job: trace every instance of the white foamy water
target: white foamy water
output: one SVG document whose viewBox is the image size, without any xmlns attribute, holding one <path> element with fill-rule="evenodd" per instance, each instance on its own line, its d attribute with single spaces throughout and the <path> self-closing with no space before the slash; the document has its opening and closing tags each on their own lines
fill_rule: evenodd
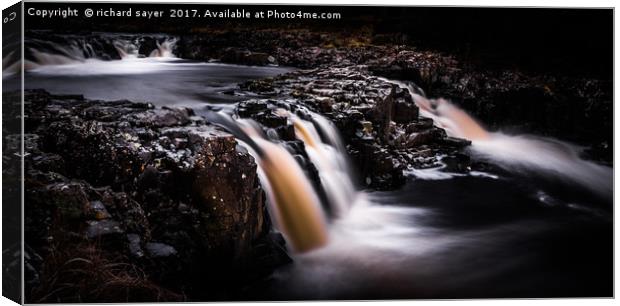
<svg viewBox="0 0 620 306">
<path fill-rule="evenodd" d="M 456 177 L 465 177 L 470 176 L 477 177 L 481 177 L 493 179 L 499 179 L 498 175 L 494 175 L 486 172 L 478 171 L 471 171 L 467 173 L 462 173 L 450 172 L 443 170 L 447 167 L 443 166 L 439 166 L 441 167 L 436 167 L 424 169 L 417 169 L 412 167 L 404 171 L 405 175 L 412 176 L 418 179 L 425 180 L 447 180 L 452 179 Z"/>
<path fill-rule="evenodd" d="M 306 151 L 310 160 L 318 170 L 322 186 L 328 197 L 334 216 L 342 216 L 346 214 L 357 194 L 352 179 L 351 171 L 349 168 L 347 154 L 341 141 L 338 135 L 339 133 L 334 125 L 323 117 L 315 113 L 308 112 L 313 122 L 304 120 L 281 109 L 292 121 L 296 132 L 297 138 L 303 141 L 306 145 Z M 327 141 L 322 140 L 317 128 L 321 130 L 323 135 L 326 135 Z"/>
<path fill-rule="evenodd" d="M 245 144 L 258 162 L 261 181 L 270 203 L 270 211 L 277 227 L 291 244 L 294 251 L 305 252 L 323 246 L 327 241 L 326 225 L 317 192 L 313 187 L 290 152 L 285 149 L 286 144 L 277 140 L 277 137 L 272 137 L 273 142 L 267 140 L 260 125 L 255 121 L 247 119 L 234 120 L 223 113 L 210 113 L 209 118 L 217 122 L 234 134 Z M 344 147 L 333 124 L 323 117 L 304 109 L 305 114 L 310 120 L 304 119 L 284 109 L 277 109 L 276 114 L 287 118 L 294 127 L 297 138 L 305 142 L 305 150 L 309 159 L 317 169 L 321 186 L 325 192 L 333 216 L 338 219 L 349 214 L 349 210 L 353 202 L 362 195 L 355 190 L 347 159 L 347 153 L 338 149 Z M 326 140 L 321 137 L 319 131 L 325 136 Z"/>
<path fill-rule="evenodd" d="M 500 164 L 507 168 L 515 170 L 533 170 L 540 171 L 547 175 L 551 175 L 583 186 L 601 195 L 610 196 L 613 192 L 613 169 L 579 158 L 580 149 L 573 145 L 553 139 L 526 135 L 507 135 L 500 133 L 491 133 L 488 139 L 482 140 L 473 140 L 471 150 L 476 157 Z"/>
<path fill-rule="evenodd" d="M 448 100 L 442 99 L 429 99 L 418 93 L 416 89 L 404 82 L 390 81 L 402 88 L 407 88 L 416 104 L 420 109 L 420 115 L 432 119 L 435 125 L 444 129 L 449 136 L 467 139 L 472 141 L 471 151 L 475 157 L 497 164 L 509 170 L 520 171 L 535 171 L 581 185 L 602 196 L 611 196 L 613 189 L 613 169 L 580 158 L 581 148 L 574 145 L 551 138 L 526 135 L 509 135 L 499 132 L 489 132 L 471 116 Z M 451 175 L 425 170 L 419 170 L 413 169 L 412 174 L 424 179 L 447 179 Z"/>
<path fill-rule="evenodd" d="M 156 41 L 156 48 L 151 52 L 149 57 L 140 57 L 137 46 L 131 41 L 119 39 L 114 41 L 113 44 L 122 60 L 103 60 L 96 57 L 95 52 L 90 44 L 73 42 L 71 46 L 65 46 L 54 43 L 48 43 L 54 49 L 55 53 L 41 51 L 33 48 L 28 48 L 35 61 L 26 61 L 26 70 L 34 74 L 48 76 L 63 76 L 130 75 L 163 72 L 168 70 L 189 69 L 194 69 L 194 66 L 202 63 L 183 63 L 179 66 L 179 60 L 173 53 L 177 40 L 173 38 L 169 38 L 162 42 Z"/>
<path fill-rule="evenodd" d="M 179 60 L 175 58 L 126 58 L 121 60 L 107 61 L 95 59 L 87 59 L 80 61 L 67 62 L 61 65 L 41 65 L 28 69 L 30 73 L 43 76 L 95 76 L 118 75 L 137 75 L 170 71 L 187 70 L 192 70 L 197 68 L 197 66 L 203 66 L 207 63 L 183 63 Z"/>
</svg>

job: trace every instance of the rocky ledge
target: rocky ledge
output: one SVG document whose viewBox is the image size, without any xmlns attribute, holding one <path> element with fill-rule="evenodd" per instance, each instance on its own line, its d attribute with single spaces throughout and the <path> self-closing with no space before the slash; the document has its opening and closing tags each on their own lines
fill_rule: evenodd
<svg viewBox="0 0 620 306">
<path fill-rule="evenodd" d="M 225 298 L 231 294 L 230 288 L 239 288 L 290 260 L 284 250 L 282 237 L 270 232 L 270 222 L 265 205 L 265 195 L 259 183 L 255 160 L 237 144 L 233 136 L 207 123 L 188 109 L 156 108 L 147 103 L 89 101 L 80 96 L 57 96 L 38 90 L 25 92 L 26 204 L 25 236 L 28 242 L 26 255 L 27 289 L 32 302 L 73 301 L 106 301 L 110 302 L 172 300 Z"/>
<path fill-rule="evenodd" d="M 343 68 L 331 68 L 307 70 L 300 70 L 273 78 L 247 82 L 241 88 L 266 96 L 272 96 L 272 99 L 257 99 L 241 102 L 236 110 L 239 117 L 253 119 L 275 132 L 277 139 L 287 141 L 296 141 L 291 122 L 277 115 L 277 108 L 286 108 L 295 111 L 300 117 L 307 116 L 301 108 L 306 108 L 324 116 L 334 123 L 340 132 L 360 178 L 360 186 L 376 189 L 394 189 L 404 183 L 406 170 L 444 166 L 446 171 L 466 172 L 472 169 L 468 157 L 459 152 L 471 143 L 466 140 L 447 136 L 444 130 L 434 126 L 432 120 L 420 117 L 418 108 L 413 101 L 408 90 L 386 80 L 369 74 L 365 66 L 351 66 Z"/>
</svg>

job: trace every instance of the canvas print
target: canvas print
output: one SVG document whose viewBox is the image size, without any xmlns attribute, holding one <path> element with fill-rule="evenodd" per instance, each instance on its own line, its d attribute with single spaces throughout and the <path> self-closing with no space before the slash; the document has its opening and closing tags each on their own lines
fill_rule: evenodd
<svg viewBox="0 0 620 306">
<path fill-rule="evenodd" d="M 613 297 L 613 9 L 268 5 L 126 3 L 24 2 L 24 37 L 3 35 L 3 171 L 4 195 L 19 189 L 20 162 L 23 158 L 23 224 L 23 297 L 26 303 L 67 303 L 437 299 Z M 3 271 L 8 274 L 20 258 L 5 245 Z M 19 148 L 19 127 L 23 118 L 23 155 Z M 19 201 L 9 204 L 19 212 Z M 5 279 L 4 293 L 12 289 Z"/>
</svg>

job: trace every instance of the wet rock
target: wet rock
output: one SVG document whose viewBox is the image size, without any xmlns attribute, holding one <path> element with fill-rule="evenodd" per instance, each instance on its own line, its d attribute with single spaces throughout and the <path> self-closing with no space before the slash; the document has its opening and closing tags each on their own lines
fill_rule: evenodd
<svg viewBox="0 0 620 306">
<path fill-rule="evenodd" d="M 177 251 L 172 246 L 162 243 L 152 242 L 148 242 L 145 247 L 150 256 L 154 258 L 161 257 L 167 257 L 172 256 L 177 254 Z"/>
<path fill-rule="evenodd" d="M 406 126 L 406 132 L 409 133 L 415 133 L 427 130 L 433 127 L 433 120 L 429 118 L 417 118 L 419 119 L 415 121 L 410 123 Z"/>
<path fill-rule="evenodd" d="M 39 155 L 35 156 L 32 160 L 35 165 L 35 167 L 44 171 L 49 171 L 61 173 L 65 170 L 65 162 L 62 156 L 56 154 L 52 154 L 42 153 Z"/>
<path fill-rule="evenodd" d="M 448 172 L 467 173 L 471 168 L 471 164 L 470 157 L 464 154 L 459 153 L 447 156 L 441 159 L 441 162 L 446 166 L 443 170 Z"/>
<path fill-rule="evenodd" d="M 404 147 L 409 148 L 414 147 L 418 147 L 424 145 L 428 145 L 438 141 L 445 143 L 445 139 L 447 137 L 444 131 L 440 129 L 435 128 L 431 128 L 426 130 L 412 133 L 408 135 L 404 144 Z"/>
<path fill-rule="evenodd" d="M 143 127 L 143 126 L 159 128 L 160 127 L 169 127 L 183 125 L 190 123 L 189 117 L 193 115 L 193 111 L 186 108 L 180 109 L 165 108 L 161 109 L 158 109 L 145 112 L 141 112 L 133 113 L 127 116 L 124 116 L 121 120 L 127 121 L 134 126 Z"/>
<path fill-rule="evenodd" d="M 468 146 L 472 144 L 470 140 L 454 137 L 446 137 L 441 141 L 448 146 L 456 148 L 463 148 Z"/>
<path fill-rule="evenodd" d="M 107 219 L 111 217 L 104 205 L 101 201 L 96 200 L 94 201 L 90 201 L 87 208 L 87 215 L 91 218 L 98 220 Z"/>
<path fill-rule="evenodd" d="M 118 235 L 123 234 L 123 230 L 121 228 L 119 223 L 115 221 L 111 220 L 103 220 L 99 221 L 88 221 L 88 226 L 86 230 L 86 236 L 91 239 L 111 235 Z"/>
<path fill-rule="evenodd" d="M 141 258 L 145 255 L 141 245 L 141 240 L 139 235 L 135 234 L 128 234 L 127 236 L 129 251 L 131 255 L 137 258 Z"/>
<path fill-rule="evenodd" d="M 45 191 L 47 198 L 48 206 L 54 207 L 61 218 L 66 222 L 71 223 L 82 219 L 89 204 L 89 200 L 87 187 L 80 183 L 76 182 L 66 182 L 54 184 L 48 185 Z"/>
<path fill-rule="evenodd" d="M 236 64 L 251 65 L 260 66 L 269 65 L 273 65 L 277 64 L 276 58 L 264 52 L 254 52 L 246 50 L 242 50 L 234 48 L 228 48 L 223 50 L 224 55 L 219 59 L 223 62 Z"/>
<path fill-rule="evenodd" d="M 248 82 L 241 84 L 241 89 L 242 89 L 262 94 L 273 94 L 275 93 L 274 88 L 273 79 L 269 78 L 264 78 L 266 79 L 262 79 Z"/>
<path fill-rule="evenodd" d="M 153 51 L 158 49 L 158 43 L 156 38 L 145 36 L 140 39 L 140 43 L 139 45 L 138 52 L 141 56 L 145 57 L 149 57 Z"/>
</svg>

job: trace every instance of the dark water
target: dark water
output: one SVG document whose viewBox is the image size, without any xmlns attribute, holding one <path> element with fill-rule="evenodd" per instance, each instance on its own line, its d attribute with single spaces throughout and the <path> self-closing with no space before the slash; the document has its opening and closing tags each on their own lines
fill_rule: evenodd
<svg viewBox="0 0 620 306">
<path fill-rule="evenodd" d="M 242 298 L 273 300 L 306 299 L 436 298 L 507 297 L 560 297 L 611 296 L 613 280 L 613 221 L 611 194 L 598 194 L 574 181 L 561 179 L 532 170 L 511 172 L 509 168 L 501 173 L 490 173 L 483 176 L 449 176 L 439 179 L 433 175 L 412 179 L 401 189 L 389 192 L 362 191 L 346 215 L 330 223 L 330 242 L 326 247 L 309 253 L 294 255 L 294 263 L 281 268 L 268 278 L 249 287 L 239 293 Z M 84 94 L 88 99 L 149 101 L 157 105 L 189 106 L 200 109 L 207 103 L 228 105 L 249 98 L 243 95 L 227 93 L 246 80 L 271 76 L 286 72 L 287 68 L 269 67 L 254 67 L 201 63 L 173 60 L 137 59 L 112 63 L 92 62 L 63 66 L 45 67 L 26 73 L 26 88 L 43 88 L 58 94 Z"/>
<path fill-rule="evenodd" d="M 613 275 L 613 246 L 612 213 L 609 203 L 594 196 L 582 195 L 578 201 L 566 201 L 554 195 L 544 194 L 538 185 L 522 177 L 504 178 L 457 177 L 445 180 L 413 180 L 396 192 L 367 192 L 365 203 L 355 203 L 350 215 L 332 225 L 332 243 L 323 250 L 296 256 L 296 263 L 281 270 L 271 277 L 268 283 L 249 293 L 252 298 L 305 299 L 342 299 L 405 298 L 562 297 L 611 296 Z"/>
</svg>

